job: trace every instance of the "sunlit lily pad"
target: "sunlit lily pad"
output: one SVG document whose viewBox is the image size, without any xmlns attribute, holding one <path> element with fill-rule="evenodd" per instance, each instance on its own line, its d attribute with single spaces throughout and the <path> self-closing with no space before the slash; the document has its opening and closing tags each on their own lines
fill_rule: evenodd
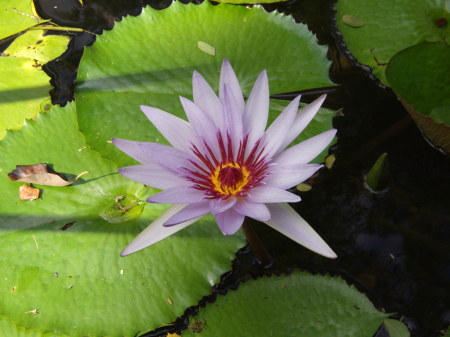
<svg viewBox="0 0 450 337">
<path fill-rule="evenodd" d="M 55 35 L 48 35 L 44 36 L 45 30 L 33 30 L 27 32 L 15 39 L 5 52 L 8 56 L 23 57 L 45 63 L 61 55 L 67 48 L 69 42 L 69 38 L 65 36 Z"/>
<path fill-rule="evenodd" d="M 92 47 L 86 48 L 80 67 L 76 95 L 77 112 L 81 129 L 90 145 L 104 156 L 114 161 L 121 166 L 131 163 L 130 159 L 107 141 L 114 137 L 146 141 L 163 141 L 155 128 L 151 126 L 139 108 L 141 104 L 157 107 L 185 118 L 178 96 L 192 97 L 191 77 L 194 70 L 202 74 L 216 90 L 219 82 L 219 71 L 223 58 L 228 58 L 233 66 L 241 83 L 244 93 L 248 95 L 257 76 L 265 68 L 268 72 L 271 94 L 289 92 L 333 85 L 328 76 L 329 62 L 326 57 L 326 47 L 317 45 L 315 36 L 304 25 L 296 24 L 292 18 L 275 12 L 267 13 L 260 7 L 249 8 L 224 4 L 215 6 L 206 1 L 200 5 L 185 5 L 175 1 L 168 9 L 160 11 L 148 7 L 136 18 L 130 17 L 117 24 L 113 30 L 100 36 Z"/>
<path fill-rule="evenodd" d="M 72 337 L 89 336 L 133 337 L 140 330 L 153 329 L 172 321 L 188 307 L 196 303 L 229 267 L 235 251 L 244 244 L 240 235 L 224 237 L 211 220 L 202 221 L 147 249 L 125 258 L 119 256 L 121 250 L 149 223 L 165 209 L 164 205 L 145 205 L 142 212 L 142 201 L 154 191 L 116 174 L 117 166 L 90 149 L 78 128 L 75 106 L 72 102 L 64 108 L 55 107 L 47 114 L 40 114 L 36 121 L 30 121 L 22 130 L 11 132 L 0 144 L 2 159 L 0 165 L 2 192 L 0 196 L 0 255 L 7 258 L 0 260 L 2 275 L 0 282 L 0 315 L 10 317 L 17 326 L 67 334 Z M 39 186 L 42 190 L 40 199 L 30 201 L 19 200 L 18 189 L 22 183 L 8 180 L 7 174 L 16 164 L 50 163 L 56 171 L 64 173 L 69 177 L 86 169 L 90 172 L 69 187 Z M 130 215 L 108 221 L 114 212 Z M 110 207 L 119 203 L 119 207 Z"/>
<path fill-rule="evenodd" d="M 26 329 L 22 327 L 17 327 L 13 320 L 3 316 L 0 316 L 0 336 L 11 337 L 67 337 L 69 336 L 58 333 L 42 333 L 41 331 L 35 330 Z M 28 313 L 32 315 L 34 313 Z"/>
<path fill-rule="evenodd" d="M 0 58 L 0 140 L 4 138 L 7 130 L 17 130 L 23 127 L 25 120 L 35 118 L 40 111 L 45 111 L 45 105 L 40 104 L 49 94 L 51 87 L 49 82 L 49 78 L 42 69 L 42 65 L 50 60 L 56 58 L 66 50 L 69 39 L 63 36 L 43 36 L 44 32 L 41 30 L 27 32 L 20 36 L 8 47 Z"/>
<path fill-rule="evenodd" d="M 13 35 L 38 24 L 45 21 L 34 15 L 32 8 L 32 0 L 3 0 L 2 5 L 0 9 L 0 40 L 9 36 Z"/>
<path fill-rule="evenodd" d="M 0 73 L 2 74 L 0 78 L 0 140 L 6 136 L 6 130 L 17 130 L 23 127 L 26 119 L 30 119 L 36 117 L 41 110 L 41 103 L 43 99 L 49 95 L 48 93 L 51 88 L 49 82 L 49 78 L 40 67 L 40 65 L 34 60 L 22 57 L 18 57 L 0 56 Z"/>
<path fill-rule="evenodd" d="M 389 0 L 370 1 L 362 0 L 339 0 L 336 5 L 336 23 L 346 47 L 359 63 L 369 66 L 374 74 L 384 85 L 389 85 L 385 75 L 386 66 L 393 56 L 405 49 L 425 41 L 432 42 L 443 42 L 450 43 L 450 11 L 449 2 L 445 0 L 400 0 L 393 2 Z M 355 26 L 352 22 L 360 23 Z M 416 64 L 420 67 L 420 61 Z"/>
<path fill-rule="evenodd" d="M 218 296 L 216 302 L 200 309 L 200 313 L 196 316 L 191 318 L 188 330 L 182 332 L 183 336 L 206 336 L 223 337 L 243 335 L 250 337 L 271 336 L 301 337 L 333 336 L 346 337 L 344 336 L 372 337 L 388 315 L 375 309 L 371 302 L 362 294 L 339 278 L 334 278 L 327 276 L 313 275 L 303 272 L 296 272 L 291 275 L 279 277 L 273 276 L 250 281 L 240 285 L 237 291 L 229 291 L 226 296 Z"/>
</svg>

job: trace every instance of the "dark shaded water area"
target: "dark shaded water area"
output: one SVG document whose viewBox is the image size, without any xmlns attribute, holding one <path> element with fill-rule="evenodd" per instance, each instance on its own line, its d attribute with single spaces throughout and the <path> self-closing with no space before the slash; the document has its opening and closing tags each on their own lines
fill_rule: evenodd
<svg viewBox="0 0 450 337">
<path fill-rule="evenodd" d="M 279 4 L 265 5 L 268 11 L 278 10 L 293 16 L 297 22 L 305 23 L 317 35 L 319 42 L 329 46 L 328 56 L 332 62 L 330 73 L 332 80 L 339 85 L 328 97 L 324 106 L 340 110 L 333 123 L 338 130 L 338 142 L 330 151 L 337 159 L 331 169 L 322 169 L 319 175 L 307 181 L 314 187 L 310 192 L 300 192 L 303 201 L 294 206 L 299 212 L 322 236 L 339 256 L 336 260 L 326 259 L 303 248 L 267 226 L 256 223 L 251 224 L 275 259 L 271 267 L 262 267 L 248 247 L 238 252 L 231 271 L 222 276 L 221 283 L 214 287 L 211 294 L 204 297 L 198 304 L 203 305 L 231 289 L 236 289 L 240 282 L 263 275 L 288 273 L 296 267 L 315 273 L 340 275 L 367 295 L 377 308 L 385 311 L 404 321 L 413 336 L 441 336 L 450 322 L 450 158 L 428 143 L 390 89 L 384 88 L 364 69 L 356 65 L 346 51 L 333 27 L 333 7 L 329 0 L 295 0 Z M 73 33 L 68 51 L 58 59 L 46 65 L 44 69 L 51 76 L 53 104 L 64 104 L 73 99 L 76 73 L 84 46 L 95 43 L 95 35 L 113 27 L 125 15 L 138 15 L 145 4 L 161 10 L 170 5 L 171 1 L 107 0 L 84 0 L 84 7 L 75 0 L 35 0 L 36 8 L 41 17 L 52 20 L 62 26 L 81 27 L 93 33 Z M 380 193 L 373 193 L 364 186 L 364 174 L 381 154 L 386 152 L 388 160 L 388 187 Z M 191 307 L 171 325 L 148 333 L 143 336 L 161 336 L 187 327 L 189 315 L 196 313 L 198 307 Z M 304 95 L 304 102 L 312 101 L 318 94 Z M 380 330 L 376 336 L 388 336 L 386 331 Z M 286 98 L 295 97 L 287 92 Z"/>
</svg>

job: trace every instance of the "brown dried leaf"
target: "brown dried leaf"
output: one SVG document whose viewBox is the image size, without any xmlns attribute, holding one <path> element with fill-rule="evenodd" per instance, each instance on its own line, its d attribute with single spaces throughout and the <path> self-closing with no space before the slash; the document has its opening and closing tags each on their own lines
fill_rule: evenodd
<svg viewBox="0 0 450 337">
<path fill-rule="evenodd" d="M 20 181 L 28 183 L 32 183 L 41 185 L 54 186 L 66 186 L 71 184 L 77 180 L 81 176 L 89 172 L 85 171 L 81 173 L 75 178 L 69 181 L 67 179 L 64 175 L 55 171 L 46 164 L 40 163 L 41 164 L 27 165 L 16 165 L 16 169 L 9 173 L 8 174 L 9 179 L 13 181 Z"/>
<path fill-rule="evenodd" d="M 29 186 L 31 185 L 23 184 L 25 185 L 20 186 L 19 191 L 19 198 L 22 200 L 35 200 L 39 198 L 40 193 L 40 189 L 33 187 Z"/>
</svg>

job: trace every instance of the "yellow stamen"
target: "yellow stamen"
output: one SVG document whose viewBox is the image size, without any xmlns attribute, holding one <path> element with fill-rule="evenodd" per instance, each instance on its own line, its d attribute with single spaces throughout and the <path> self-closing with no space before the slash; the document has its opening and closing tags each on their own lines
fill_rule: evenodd
<svg viewBox="0 0 450 337">
<path fill-rule="evenodd" d="M 249 180 L 250 173 L 245 167 L 233 162 L 228 162 L 230 163 L 222 164 L 217 167 L 213 174 L 210 177 L 212 183 L 213 183 L 215 191 L 216 191 L 225 196 L 232 196 L 238 194 L 247 184 Z"/>
</svg>

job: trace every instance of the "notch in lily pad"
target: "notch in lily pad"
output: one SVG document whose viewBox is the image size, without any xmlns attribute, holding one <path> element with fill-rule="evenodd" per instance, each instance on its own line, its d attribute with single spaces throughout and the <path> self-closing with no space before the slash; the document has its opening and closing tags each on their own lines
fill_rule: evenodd
<svg viewBox="0 0 450 337">
<path fill-rule="evenodd" d="M 125 194 L 123 195 L 119 195 L 107 201 L 105 206 L 102 210 L 99 215 L 105 220 L 111 223 L 119 223 L 131 221 L 139 218 L 143 210 L 145 205 L 144 201 L 140 200 L 135 196 L 131 194 Z"/>
</svg>

